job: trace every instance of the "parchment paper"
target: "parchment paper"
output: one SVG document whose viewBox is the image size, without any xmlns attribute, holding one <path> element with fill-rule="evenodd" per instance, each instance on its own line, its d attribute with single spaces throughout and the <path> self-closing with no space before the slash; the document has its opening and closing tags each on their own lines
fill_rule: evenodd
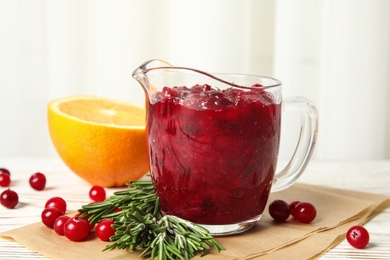
<svg viewBox="0 0 390 260">
<path fill-rule="evenodd" d="M 269 202 L 279 198 L 289 202 L 297 200 L 310 202 L 316 206 L 318 216 L 311 224 L 300 224 L 290 217 L 286 223 L 277 223 L 272 220 L 266 209 L 261 220 L 250 230 L 238 235 L 215 238 L 226 250 L 218 253 L 212 250 L 201 259 L 308 259 L 317 258 L 343 240 L 347 231 L 351 226 L 364 223 L 382 210 L 390 205 L 390 196 L 380 195 L 298 183 L 283 191 L 271 194 Z M 72 242 L 62 236 L 57 235 L 53 230 L 46 227 L 41 223 L 35 223 L 24 227 L 8 231 L 0 234 L 0 238 L 15 241 L 31 250 L 54 259 L 76 259 L 82 257 L 87 257 L 91 259 L 139 259 L 139 251 L 132 251 L 116 250 L 101 252 L 108 242 L 102 242 L 92 233 L 85 242 Z"/>
</svg>

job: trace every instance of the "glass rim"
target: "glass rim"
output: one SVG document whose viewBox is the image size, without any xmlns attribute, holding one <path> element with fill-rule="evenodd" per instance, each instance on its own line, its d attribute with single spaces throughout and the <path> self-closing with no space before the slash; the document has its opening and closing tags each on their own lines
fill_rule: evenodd
<svg viewBox="0 0 390 260">
<path fill-rule="evenodd" d="M 281 81 L 275 78 L 268 76 L 258 75 L 254 74 L 232 73 L 219 73 L 219 72 L 211 74 L 197 69 L 187 67 L 177 66 L 160 66 L 162 67 L 141 68 L 143 67 L 137 69 L 133 71 L 132 76 L 136 79 L 140 77 L 140 74 L 144 75 L 152 71 L 159 71 L 164 70 L 168 71 L 171 70 L 176 71 L 174 70 L 180 71 L 180 70 L 192 72 L 198 74 L 202 74 L 212 79 L 231 86 L 236 88 L 251 89 L 255 88 L 258 89 L 266 89 L 271 88 L 278 87 L 282 85 Z M 271 84 L 264 85 L 253 87 L 255 86 L 245 86 L 230 82 L 216 76 L 217 75 L 221 75 L 241 77 L 250 77 L 254 78 L 265 79 L 273 81 L 275 83 Z"/>
</svg>

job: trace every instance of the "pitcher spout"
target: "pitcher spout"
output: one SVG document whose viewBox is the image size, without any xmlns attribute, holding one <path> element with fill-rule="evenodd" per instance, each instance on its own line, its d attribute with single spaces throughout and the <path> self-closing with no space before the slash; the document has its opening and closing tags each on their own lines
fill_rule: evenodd
<svg viewBox="0 0 390 260">
<path fill-rule="evenodd" d="M 158 69 L 171 68 L 174 66 L 169 63 L 163 60 L 159 59 L 151 59 L 153 60 L 146 61 L 133 71 L 132 76 L 135 80 L 137 80 L 147 94 L 150 95 L 152 90 L 154 89 L 151 84 L 151 80 L 149 78 L 150 76 L 148 72 L 149 72 L 154 69 Z"/>
<path fill-rule="evenodd" d="M 134 70 L 132 74 L 133 78 L 137 80 L 143 76 L 145 76 L 145 73 L 149 70 L 155 68 L 173 67 L 173 65 L 163 60 L 159 59 L 153 59 L 148 61 L 147 61 L 142 64 L 136 69 Z"/>
</svg>

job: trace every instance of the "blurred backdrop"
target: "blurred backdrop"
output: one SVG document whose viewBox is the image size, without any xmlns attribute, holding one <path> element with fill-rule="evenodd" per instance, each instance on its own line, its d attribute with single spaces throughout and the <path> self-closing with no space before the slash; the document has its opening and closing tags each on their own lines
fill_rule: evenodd
<svg viewBox="0 0 390 260">
<path fill-rule="evenodd" d="M 341 160 L 390 159 L 390 66 L 390 0 L 240 0 L 153 0 L 115 0 L 111 1 L 65 0 L 0 0 L 0 158 L 11 156 L 56 156 L 48 133 L 46 115 L 47 103 L 52 99 L 72 95 L 90 94 L 117 99 L 143 105 L 145 96 L 138 84 L 131 76 L 131 72 L 144 61 L 155 58 L 164 59 L 175 65 L 193 67 L 211 72 L 230 72 L 267 75 L 282 80 L 284 96 L 305 96 L 314 102 L 318 108 L 320 117 L 319 136 L 314 158 L 318 160 Z M 296 125 L 288 118 L 283 125 L 281 157 L 288 156 L 297 139 Z"/>
</svg>

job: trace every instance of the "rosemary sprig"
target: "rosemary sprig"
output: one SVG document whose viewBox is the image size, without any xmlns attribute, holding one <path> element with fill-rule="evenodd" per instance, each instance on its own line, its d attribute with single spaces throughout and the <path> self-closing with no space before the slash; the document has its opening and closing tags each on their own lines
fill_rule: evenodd
<svg viewBox="0 0 390 260">
<path fill-rule="evenodd" d="M 111 249 L 130 249 L 132 250 L 143 249 L 139 256 L 154 259 L 157 257 L 162 260 L 167 259 L 190 259 L 198 253 L 204 255 L 212 247 L 218 252 L 225 249 L 211 236 L 208 230 L 196 224 L 172 215 L 163 215 L 160 210 L 159 205 L 159 200 L 155 192 L 152 181 L 133 181 L 127 184 L 128 188 L 127 190 L 115 192 L 112 196 L 102 202 L 82 206 L 79 211 L 84 213 L 80 217 L 89 217 L 90 223 L 96 223 L 103 219 L 108 218 L 113 220 L 116 233 L 110 239 L 113 243 L 106 246 L 103 251 Z"/>
</svg>

